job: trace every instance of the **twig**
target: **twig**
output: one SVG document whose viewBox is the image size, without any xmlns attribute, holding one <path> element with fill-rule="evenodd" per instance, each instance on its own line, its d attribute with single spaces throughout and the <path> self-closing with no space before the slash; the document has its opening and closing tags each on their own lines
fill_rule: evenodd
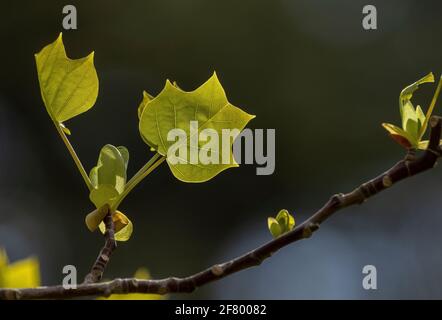
<svg viewBox="0 0 442 320">
<path fill-rule="evenodd" d="M 84 280 L 84 283 L 95 283 L 101 280 L 103 274 L 113 252 L 117 246 L 115 239 L 114 230 L 114 223 L 112 217 L 111 211 L 109 211 L 103 220 L 105 225 L 105 232 L 104 236 L 105 240 L 105 243 L 98 256 L 89 274 L 87 274 Z"/>
<path fill-rule="evenodd" d="M 206 284 L 220 279 L 247 268 L 259 265 L 267 258 L 280 249 L 296 241 L 310 237 L 319 228 L 320 224 L 339 210 L 353 205 L 362 203 L 372 196 L 390 187 L 400 181 L 434 167 L 442 152 L 439 146 L 441 134 L 441 118 L 433 116 L 430 122 L 431 131 L 429 144 L 427 150 L 419 157 L 407 157 L 399 162 L 386 172 L 363 184 L 347 194 L 334 194 L 325 205 L 304 222 L 291 231 L 249 252 L 230 261 L 215 265 L 207 269 L 188 277 L 182 278 L 171 277 L 158 280 L 141 280 L 133 278 L 119 279 L 102 283 L 87 283 L 79 285 L 76 289 L 65 289 L 61 286 L 44 287 L 20 289 L 0 289 L 0 299 L 63 299 L 76 297 L 97 296 L 108 296 L 112 294 L 139 293 L 154 293 L 158 294 L 177 293 L 188 293 Z"/>
</svg>

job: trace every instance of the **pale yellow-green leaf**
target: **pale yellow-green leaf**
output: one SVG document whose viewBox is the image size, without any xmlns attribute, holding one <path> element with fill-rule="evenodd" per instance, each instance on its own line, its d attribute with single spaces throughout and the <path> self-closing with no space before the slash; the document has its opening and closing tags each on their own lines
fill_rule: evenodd
<svg viewBox="0 0 442 320">
<path fill-rule="evenodd" d="M 167 162 L 175 177 L 184 182 L 203 182 L 209 180 L 224 170 L 238 165 L 233 158 L 231 149 L 233 140 L 229 142 L 228 159 L 227 163 L 222 163 L 221 158 L 222 150 L 214 155 L 219 159 L 218 163 L 211 163 L 205 164 L 200 161 L 193 163 L 189 159 L 191 151 L 199 154 L 207 142 L 197 137 L 197 146 L 191 147 L 190 139 L 194 139 L 196 134 L 190 135 L 190 121 L 198 121 L 199 133 L 207 127 L 216 131 L 220 140 L 222 136 L 222 129 L 237 129 L 241 131 L 254 116 L 247 113 L 229 103 L 223 88 L 215 73 L 210 79 L 194 91 L 186 92 L 178 88 L 168 81 L 160 94 L 148 102 L 142 113 L 139 128 L 144 141 L 162 155 L 167 157 L 169 148 L 177 142 L 166 139 L 171 129 L 182 129 L 187 135 L 182 144 L 187 151 L 187 159 L 180 159 L 181 163 L 172 163 L 168 157 Z M 222 142 L 218 141 L 218 145 L 222 147 Z"/>
<path fill-rule="evenodd" d="M 115 228 L 116 227 L 117 227 L 115 231 L 115 239 L 118 241 L 125 241 L 129 240 L 132 234 L 133 230 L 133 225 L 129 218 L 121 212 L 120 211 L 116 211 L 112 216 Z M 105 226 L 104 222 L 101 222 L 99 226 L 100 231 L 104 234 L 105 232 Z"/>
<path fill-rule="evenodd" d="M 17 288 L 36 287 L 40 285 L 40 275 L 39 264 L 38 260 L 34 257 L 32 257 L 17 261 L 13 263 L 9 264 L 8 259 L 6 253 L 4 249 L 0 248 L 0 288 Z"/>
<path fill-rule="evenodd" d="M 97 188 L 98 186 L 98 166 L 96 166 L 92 168 L 89 174 L 89 179 L 90 177 L 91 184 L 93 188 Z"/>
<path fill-rule="evenodd" d="M 129 152 L 124 146 L 115 147 L 111 145 L 106 145 L 101 149 L 97 165 L 90 171 L 90 180 L 93 188 L 90 192 L 90 199 L 98 209 L 90 213 L 86 218 L 86 225 L 90 231 L 94 231 L 98 226 L 104 233 L 104 225 L 102 221 L 107 213 L 107 209 L 115 210 L 117 201 L 125 189 L 127 176 L 126 172 L 129 159 Z M 133 229 L 131 221 L 123 214 L 118 211 L 113 213 L 113 217 L 115 228 L 116 239 L 119 241 L 125 241 L 129 239 Z"/>
<path fill-rule="evenodd" d="M 424 140 L 420 141 L 418 145 L 418 149 L 425 150 L 428 148 L 429 141 L 427 140 Z M 440 146 L 442 146 L 442 140 L 440 140 Z"/>
<path fill-rule="evenodd" d="M 118 193 L 122 193 L 124 189 L 127 177 L 126 172 L 127 162 L 129 157 L 127 149 L 123 147 L 116 147 L 112 145 L 108 144 L 101 149 L 97 165 L 97 173 L 98 185 L 102 185 L 102 184 L 114 186 Z M 123 151 L 124 155 L 125 156 L 120 152 Z"/>
<path fill-rule="evenodd" d="M 274 238 L 275 238 L 279 237 L 282 233 L 281 227 L 276 219 L 272 217 L 269 217 L 268 220 L 268 228 Z"/>
<path fill-rule="evenodd" d="M 145 91 L 143 91 L 143 99 L 138 108 L 138 118 L 141 119 L 142 114 L 147 105 L 154 97 Z"/>
<path fill-rule="evenodd" d="M 413 140 L 407 132 L 406 132 L 402 129 L 392 124 L 387 123 L 383 123 L 382 125 L 390 134 L 393 139 L 406 148 L 413 146 L 412 142 Z"/>
<path fill-rule="evenodd" d="M 109 211 L 109 205 L 105 205 L 93 211 L 86 216 L 85 221 L 88 228 L 91 232 L 95 231 L 99 225 L 103 220 L 108 213 Z"/>
<path fill-rule="evenodd" d="M 410 101 L 407 101 L 403 107 L 402 118 L 402 126 L 405 132 L 407 132 L 411 143 L 415 146 L 417 144 L 419 137 L 418 138 L 419 130 L 418 117 L 417 113 L 412 104 Z"/>
<path fill-rule="evenodd" d="M 90 199 L 97 209 L 107 204 L 111 207 L 117 199 L 118 195 L 119 197 L 119 192 L 116 190 L 114 186 L 105 184 L 100 184 L 97 188 L 93 188 L 90 193 Z"/>
<path fill-rule="evenodd" d="M 126 171 L 128 167 L 129 157 L 129 152 L 127 148 L 123 146 L 118 146 L 117 148 L 121 155 L 124 161 L 125 167 Z"/>
<path fill-rule="evenodd" d="M 276 217 L 276 219 L 281 227 L 282 227 L 283 232 L 286 232 L 292 230 L 295 224 L 295 222 L 294 218 L 286 209 L 281 209 Z"/>
<path fill-rule="evenodd" d="M 414 92 L 418 89 L 420 84 L 432 82 L 434 82 L 434 76 L 431 72 L 425 76 L 412 84 L 403 89 L 400 94 L 399 100 L 401 116 L 402 116 L 403 108 L 404 107 L 406 103 L 410 101 L 412 97 Z"/>
<path fill-rule="evenodd" d="M 42 99 L 51 118 L 57 123 L 61 123 L 89 110 L 95 103 L 98 93 L 98 79 L 93 60 L 94 54 L 93 52 L 86 57 L 74 60 L 67 57 L 62 39 L 61 32 L 56 41 L 48 45 L 35 55 Z M 63 131 L 70 133 L 65 127 Z"/>
<path fill-rule="evenodd" d="M 283 234 L 288 232 L 292 230 L 294 228 L 295 224 L 295 220 L 293 216 L 285 209 L 283 209 L 278 212 L 276 219 L 272 217 L 269 217 L 267 221 L 268 223 L 268 228 L 274 238 L 276 238 Z"/>
<path fill-rule="evenodd" d="M 421 141 L 420 141 L 418 145 L 418 149 L 423 150 L 427 149 L 428 147 L 429 141 L 427 140 L 423 140 Z"/>
<path fill-rule="evenodd" d="M 421 108 L 420 105 L 417 105 L 416 110 L 416 116 L 418 120 L 419 124 L 419 130 L 421 130 L 425 122 L 426 117 Z"/>
</svg>

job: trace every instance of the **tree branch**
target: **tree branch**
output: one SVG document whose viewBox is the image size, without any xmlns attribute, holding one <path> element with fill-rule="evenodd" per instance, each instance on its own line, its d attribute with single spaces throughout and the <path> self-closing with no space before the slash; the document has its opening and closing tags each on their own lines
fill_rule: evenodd
<svg viewBox="0 0 442 320">
<path fill-rule="evenodd" d="M 247 268 L 259 265 L 267 258 L 280 249 L 296 241 L 310 237 L 319 227 L 323 222 L 339 210 L 356 204 L 360 204 L 376 194 L 392 186 L 400 181 L 425 171 L 434 167 L 442 152 L 439 146 L 441 135 L 441 117 L 432 116 L 430 123 L 431 130 L 429 146 L 420 157 L 414 157 L 414 151 L 409 152 L 406 157 L 391 168 L 377 177 L 361 185 L 347 194 L 336 194 L 331 197 L 326 204 L 308 219 L 291 231 L 251 251 L 228 262 L 220 263 L 188 277 L 182 278 L 171 277 L 158 280 L 141 280 L 133 278 L 119 279 L 102 283 L 85 283 L 80 285 L 75 289 L 65 289 L 61 286 L 44 287 L 20 289 L 0 289 L 0 299 L 57 299 L 92 296 L 108 296 L 112 294 L 139 293 L 154 293 L 158 294 L 177 293 L 188 293 L 206 284 L 220 279 Z M 104 268 L 99 267 L 101 274 L 93 279 L 100 279 Z M 97 260 L 96 265 L 100 265 L 99 261 L 101 256 Z"/>
<path fill-rule="evenodd" d="M 103 220 L 105 225 L 105 232 L 104 237 L 105 239 L 105 243 L 98 256 L 89 274 L 87 274 L 84 280 L 84 283 L 95 283 L 101 280 L 103 274 L 113 252 L 117 246 L 114 233 L 114 224 L 111 211 L 109 211 Z"/>
</svg>

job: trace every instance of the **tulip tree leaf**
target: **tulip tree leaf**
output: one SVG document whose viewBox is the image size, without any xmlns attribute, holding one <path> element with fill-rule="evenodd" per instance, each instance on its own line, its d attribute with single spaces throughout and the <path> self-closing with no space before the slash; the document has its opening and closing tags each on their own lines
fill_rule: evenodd
<svg viewBox="0 0 442 320">
<path fill-rule="evenodd" d="M 229 141 L 230 155 L 228 163 L 219 162 L 205 164 L 188 160 L 192 149 L 190 139 L 195 138 L 190 136 L 190 121 L 198 121 L 198 131 L 200 132 L 207 128 L 215 130 L 221 140 L 223 129 L 237 129 L 241 131 L 254 116 L 247 113 L 228 102 L 225 92 L 215 73 L 210 79 L 194 91 L 186 92 L 182 90 L 168 81 L 160 94 L 153 99 L 145 93 L 143 101 L 144 105 L 140 119 L 139 128 L 144 141 L 162 155 L 167 157 L 168 164 L 174 176 L 178 179 L 185 182 L 203 182 L 211 179 L 225 169 L 238 166 L 233 158 L 231 150 L 233 141 Z M 179 159 L 183 162 L 172 163 L 168 157 L 168 149 L 176 142 L 167 140 L 168 132 L 173 129 L 181 129 L 187 134 L 184 142 L 188 157 L 187 159 Z M 202 141 L 197 137 L 197 145 L 193 149 L 199 153 L 207 141 Z M 221 141 L 218 142 L 221 147 Z"/>
<path fill-rule="evenodd" d="M 419 125 L 419 130 L 421 130 L 425 122 L 426 117 L 421 108 L 419 105 L 417 105 L 416 110 L 416 115 Z"/>
<path fill-rule="evenodd" d="M 141 116 L 143 112 L 147 105 L 154 97 L 150 95 L 150 94 L 145 91 L 143 91 L 143 99 L 138 108 L 138 118 L 141 119 Z"/>
<path fill-rule="evenodd" d="M 126 173 L 127 163 L 129 159 L 129 155 L 128 150 L 124 147 L 118 147 L 108 144 L 101 149 L 98 161 L 97 166 L 92 169 L 90 173 L 90 179 L 93 187 L 97 188 L 101 185 L 108 185 L 114 187 L 118 194 L 122 193 L 124 189 L 127 177 Z"/>
<path fill-rule="evenodd" d="M 280 211 L 276 217 L 276 219 L 278 222 L 283 228 L 283 232 L 286 232 L 292 230 L 295 224 L 295 221 L 292 215 L 290 215 L 288 211 L 285 209 L 281 210 Z"/>
<path fill-rule="evenodd" d="M 268 226 L 269 230 L 274 238 L 275 238 L 279 237 L 282 233 L 281 227 L 276 219 L 272 217 L 269 217 L 268 220 Z"/>
<path fill-rule="evenodd" d="M 93 60 L 94 52 L 83 58 L 74 60 L 67 57 L 62 39 L 61 32 L 56 41 L 48 45 L 35 55 L 36 62 L 41 93 L 43 101 L 50 116 L 55 122 L 61 123 L 89 110 L 95 103 L 98 93 L 99 83 Z M 68 129 L 64 127 L 64 131 L 69 133 Z"/>
<path fill-rule="evenodd" d="M 112 216 L 114 224 L 115 230 L 115 239 L 118 241 L 125 241 L 129 240 L 132 234 L 133 230 L 133 225 L 129 218 L 121 212 L 120 211 L 116 211 Z M 100 222 L 99 227 L 100 230 L 104 235 L 105 231 L 105 226 L 104 222 Z"/>
<path fill-rule="evenodd" d="M 101 149 L 97 164 L 90 172 L 90 179 L 93 188 L 90 193 L 90 200 L 93 202 L 97 209 L 86 216 L 86 224 L 89 230 L 94 231 L 98 226 L 104 234 L 105 227 L 102 221 L 108 212 L 113 206 L 125 189 L 127 176 L 126 172 L 129 159 L 129 154 L 128 149 L 122 146 L 116 147 L 112 145 L 108 144 Z M 133 227 L 132 223 L 122 212 L 116 211 L 112 213 L 115 230 L 115 237 L 117 241 L 125 241 L 129 239 L 132 233 Z"/>
<path fill-rule="evenodd" d="M 126 171 L 128 166 L 129 158 L 129 152 L 127 148 L 123 146 L 118 146 L 117 148 L 121 155 L 124 161 Z"/>
<path fill-rule="evenodd" d="M 283 209 L 284 210 L 280 210 L 276 217 L 277 218 L 269 217 L 267 221 L 268 223 L 268 228 L 273 237 L 276 238 L 283 234 L 288 232 L 292 230 L 294 228 L 295 224 L 295 220 L 294 218 L 287 210 Z"/>
<path fill-rule="evenodd" d="M 9 263 L 7 255 L 5 250 L 0 247 L 0 288 L 31 288 L 39 286 L 41 281 L 40 278 L 40 269 L 38 260 L 34 257 L 31 257 L 24 259 L 11 263 Z"/>
<path fill-rule="evenodd" d="M 437 97 L 438 97 L 441 85 L 441 81 L 440 81 L 426 115 L 424 113 L 419 105 L 415 108 L 412 103 L 411 99 L 414 93 L 422 83 L 434 82 L 434 77 L 432 73 L 429 74 L 403 89 L 400 94 L 399 99 L 399 103 L 402 126 L 402 129 L 389 123 L 382 123 L 383 127 L 388 131 L 393 139 L 401 145 L 408 149 L 409 148 L 417 148 L 422 149 L 426 144 L 421 141 L 426 129 L 428 121 L 431 116 Z"/>
<path fill-rule="evenodd" d="M 111 207 L 117 199 L 119 195 L 119 194 L 115 187 L 111 185 L 107 184 L 101 184 L 97 187 L 92 189 L 90 193 L 90 200 L 95 204 L 96 208 L 100 208 L 105 205 L 107 204 Z"/>
<path fill-rule="evenodd" d="M 410 148 L 412 146 L 410 142 L 412 139 L 408 133 L 402 129 L 394 125 L 387 123 L 382 123 L 383 127 L 387 130 L 392 138 L 399 144 L 406 148 Z"/>
<path fill-rule="evenodd" d="M 418 89 L 420 84 L 426 83 L 430 83 L 434 82 L 434 77 L 433 73 L 430 72 L 430 73 L 403 89 L 400 94 L 399 101 L 400 109 L 401 113 L 401 117 L 403 117 L 403 109 L 405 105 L 409 102 L 410 102 L 414 92 Z"/>
</svg>

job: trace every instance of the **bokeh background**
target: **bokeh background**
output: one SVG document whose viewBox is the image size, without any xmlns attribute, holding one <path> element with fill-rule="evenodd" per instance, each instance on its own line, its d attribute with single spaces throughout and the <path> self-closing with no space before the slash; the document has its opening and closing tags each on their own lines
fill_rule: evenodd
<svg viewBox="0 0 442 320">
<path fill-rule="evenodd" d="M 191 90 L 203 82 L 216 70 L 232 103 L 257 116 L 250 128 L 276 128 L 276 172 L 270 176 L 255 176 L 255 166 L 245 165 L 224 172 L 206 184 L 185 184 L 175 179 L 166 165 L 162 165 L 127 198 L 122 209 L 134 222 L 134 235 L 128 243 L 120 243 L 105 274 L 106 278 L 132 276 L 138 267 L 147 266 L 154 277 L 185 276 L 245 252 L 270 239 L 265 220 L 282 208 L 290 209 L 298 222 L 308 217 L 334 193 L 347 191 L 388 168 L 403 156 L 403 150 L 390 139 L 381 127 L 381 121 L 399 123 L 398 96 L 401 89 L 432 70 L 438 77 L 442 70 L 442 5 L 440 1 L 281 0 L 257 1 L 158 0 L 148 1 L 3 1 L 0 14 L 0 243 L 14 261 L 34 254 L 40 259 L 43 284 L 61 284 L 63 265 L 77 265 L 80 279 L 86 274 L 103 242 L 100 233 L 89 233 L 83 219 L 93 208 L 81 177 L 52 124 L 41 100 L 33 54 L 55 39 L 62 28 L 62 7 L 73 3 L 78 9 L 78 30 L 64 31 L 64 41 L 69 55 L 75 59 L 93 51 L 100 82 L 99 96 L 95 108 L 67 123 L 73 133 L 71 140 L 88 171 L 95 164 L 100 148 L 107 143 L 127 146 L 131 153 L 129 175 L 135 173 L 152 154 L 139 136 L 137 125 L 137 108 L 144 90 L 157 95 L 168 78 L 177 81 L 182 88 Z M 442 298 L 442 215 L 440 201 L 442 190 L 442 172 L 439 168 L 408 180 L 377 196 L 362 206 L 346 209 L 327 221 L 313 237 L 285 248 L 261 265 L 204 287 L 189 295 L 175 295 L 170 298 L 260 298 L 281 299 L 304 298 Z M 366 32 L 362 27 L 362 6 L 374 4 L 378 12 L 378 30 Z M 378 290 L 367 291 L 362 288 L 362 267 L 368 264 L 376 265 L 378 273 Z M 432 96 L 434 85 L 423 85 L 413 100 L 426 108 Z M 434 112 L 442 114 L 441 101 Z"/>
</svg>

